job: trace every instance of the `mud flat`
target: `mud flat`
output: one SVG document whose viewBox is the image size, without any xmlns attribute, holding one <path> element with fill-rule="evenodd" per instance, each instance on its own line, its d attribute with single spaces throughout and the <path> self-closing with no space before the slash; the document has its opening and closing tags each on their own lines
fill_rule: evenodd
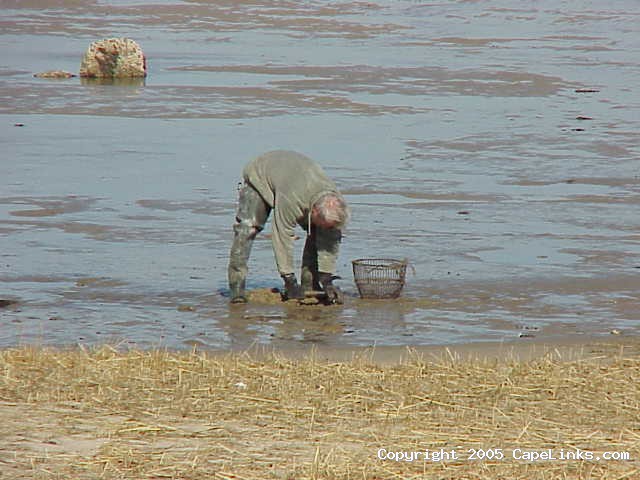
<svg viewBox="0 0 640 480">
<path fill-rule="evenodd" d="M 157 0 L 153 6 L 130 0 L 114 2 L 41 0 L 3 3 L 0 36 L 0 129 L 2 189 L 0 200 L 0 300 L 0 347 L 125 344 L 133 348 L 243 350 L 254 344 L 277 349 L 332 348 L 455 345 L 477 342 L 550 341 L 640 334 L 640 178 L 638 174 L 640 111 L 640 24 L 633 0 L 620 0 L 596 7 L 581 0 L 542 0 L 515 8 L 502 0 L 480 2 L 346 1 L 336 5 L 313 2 L 225 2 Z M 344 194 L 353 212 L 341 249 L 337 274 L 346 297 L 344 306 L 302 308 L 272 299 L 230 309 L 226 273 L 239 176 L 246 161 L 273 148 L 293 148 L 317 160 Z M 38 78 L 33 73 L 51 71 L 76 72 L 87 45 L 98 39 L 124 37 L 141 42 L 148 60 L 148 77 L 131 82 L 97 82 L 74 78 Z M 353 282 L 350 260 L 366 256 L 408 258 L 413 267 L 400 300 L 384 303 L 359 300 Z M 251 290 L 282 287 L 274 265 L 268 227 L 255 241 L 248 282 Z M 297 260 L 304 240 L 296 241 Z"/>
</svg>

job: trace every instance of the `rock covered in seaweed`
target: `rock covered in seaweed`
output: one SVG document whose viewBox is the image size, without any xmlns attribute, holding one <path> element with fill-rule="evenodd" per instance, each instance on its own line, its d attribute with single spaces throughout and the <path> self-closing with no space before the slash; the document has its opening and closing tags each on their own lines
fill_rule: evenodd
<svg viewBox="0 0 640 480">
<path fill-rule="evenodd" d="M 126 38 L 110 38 L 93 42 L 86 51 L 82 60 L 79 73 L 80 77 L 89 78 L 135 78 L 146 77 L 146 58 L 140 46 L 133 40 Z"/>
<path fill-rule="evenodd" d="M 34 74 L 34 77 L 38 78 L 61 79 L 72 78 L 77 76 L 72 73 L 61 70 L 51 70 Z"/>
</svg>

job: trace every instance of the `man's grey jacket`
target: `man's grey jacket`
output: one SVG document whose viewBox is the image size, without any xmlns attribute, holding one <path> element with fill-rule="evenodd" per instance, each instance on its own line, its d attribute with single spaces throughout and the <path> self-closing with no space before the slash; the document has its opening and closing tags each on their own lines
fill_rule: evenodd
<svg viewBox="0 0 640 480">
<path fill-rule="evenodd" d="M 318 165 L 309 158 L 296 152 L 280 150 L 266 153 L 251 161 L 243 170 L 243 179 L 250 183 L 272 209 L 272 242 L 277 268 L 281 275 L 294 273 L 293 250 L 295 226 L 299 225 L 310 233 L 310 216 L 313 205 L 322 196 L 327 193 L 339 193 L 335 185 Z M 318 257 L 318 272 L 335 273 L 341 235 L 340 229 L 325 229 L 314 226 L 316 246 Z"/>
</svg>

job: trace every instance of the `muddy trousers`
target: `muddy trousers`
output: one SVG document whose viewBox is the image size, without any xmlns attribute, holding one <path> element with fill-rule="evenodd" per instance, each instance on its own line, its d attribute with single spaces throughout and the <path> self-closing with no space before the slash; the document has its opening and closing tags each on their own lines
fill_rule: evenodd
<svg viewBox="0 0 640 480">
<path fill-rule="evenodd" d="M 270 214 L 271 208 L 249 182 L 245 181 L 239 190 L 238 203 L 235 223 L 233 227 L 234 235 L 230 253 L 228 269 L 228 279 L 231 300 L 245 299 L 246 278 L 248 271 L 248 262 L 255 237 L 262 230 Z"/>
<path fill-rule="evenodd" d="M 303 252 L 301 275 L 301 285 L 304 291 L 314 290 L 318 291 L 322 289 L 319 282 L 318 261 L 318 257 L 316 245 L 316 238 L 315 229 L 312 225 L 309 236 L 307 236 Z"/>
<path fill-rule="evenodd" d="M 248 262 L 255 237 L 262 231 L 271 211 L 271 207 L 266 203 L 250 183 L 246 182 L 240 187 L 236 219 L 233 229 L 234 236 L 230 254 L 228 269 L 228 279 L 231 300 L 245 299 L 246 280 L 248 272 Z M 304 290 L 319 289 L 315 230 L 312 226 L 310 234 L 306 239 L 302 261 L 301 283 Z"/>
</svg>

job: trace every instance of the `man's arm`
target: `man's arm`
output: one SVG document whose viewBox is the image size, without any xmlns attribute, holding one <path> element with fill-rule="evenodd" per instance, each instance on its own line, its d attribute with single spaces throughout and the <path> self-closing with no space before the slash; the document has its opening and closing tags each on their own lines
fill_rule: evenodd
<svg viewBox="0 0 640 480">
<path fill-rule="evenodd" d="M 281 276 L 290 274 L 294 272 L 293 248 L 296 222 L 289 219 L 282 215 L 282 208 L 275 207 L 272 228 L 272 243 L 277 269 Z"/>
<path fill-rule="evenodd" d="M 284 218 L 278 216 L 278 208 L 276 208 L 274 218 L 272 233 L 272 242 L 277 268 L 284 282 L 284 287 L 283 300 L 298 299 L 304 299 L 304 292 L 298 281 L 294 272 L 293 252 L 294 234 L 295 223 L 292 225 Z"/>
</svg>

